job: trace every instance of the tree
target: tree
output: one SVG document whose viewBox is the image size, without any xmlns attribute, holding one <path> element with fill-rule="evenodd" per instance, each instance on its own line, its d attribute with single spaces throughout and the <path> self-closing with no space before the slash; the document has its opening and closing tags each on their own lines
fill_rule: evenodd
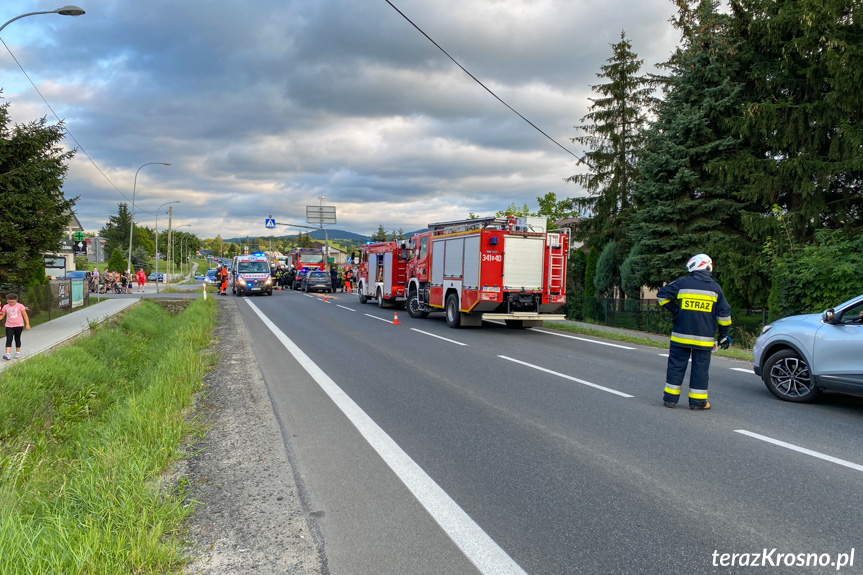
<svg viewBox="0 0 863 575">
<path fill-rule="evenodd" d="M 573 209 L 573 199 L 567 198 L 558 201 L 555 192 L 549 192 L 543 196 L 536 198 L 539 206 L 539 210 L 532 215 L 539 217 L 545 217 L 548 221 L 548 229 L 556 229 L 554 222 L 567 218 L 571 218 L 577 216 L 578 212 Z"/>
<path fill-rule="evenodd" d="M 372 234 L 370 239 L 375 242 L 383 242 L 387 241 L 388 236 L 386 231 L 382 224 L 381 224 L 376 232 Z"/>
<path fill-rule="evenodd" d="M 314 247 L 314 243 L 310 237 L 308 233 L 301 233 L 298 235 L 297 246 L 303 248 L 310 248 Z"/>
<path fill-rule="evenodd" d="M 614 288 L 620 284 L 619 265 L 616 254 L 617 246 L 615 241 L 611 240 L 604 246 L 600 255 L 596 263 L 595 274 L 593 278 L 593 283 L 596 295 L 607 298 L 614 297 Z"/>
<path fill-rule="evenodd" d="M 118 215 L 109 216 L 109 220 L 102 228 L 98 234 L 106 239 L 105 249 L 108 253 L 112 253 L 114 249 L 119 249 L 124 252 L 128 250 L 129 240 L 129 232 L 132 221 L 132 216 L 126 203 L 118 203 Z"/>
<path fill-rule="evenodd" d="M 799 245 L 810 242 L 819 228 L 842 229 L 852 235 L 863 230 L 863 163 L 860 158 L 863 145 L 863 91 L 860 87 L 863 52 L 860 29 L 863 18 L 863 4 L 856 0 L 797 1 L 791 0 L 734 0 L 731 4 L 733 16 L 731 20 L 732 32 L 740 40 L 745 106 L 733 119 L 743 142 L 737 154 L 723 167 L 729 177 L 739 182 L 741 199 L 751 202 L 753 207 L 744 214 L 745 230 L 761 244 L 776 231 L 774 218 L 770 217 L 772 205 L 778 205 L 785 213 L 794 241 Z"/>
<path fill-rule="evenodd" d="M 0 194 L 3 204 L 0 213 L 0 285 L 31 285 L 45 282 L 43 253 L 57 250 L 71 211 L 78 198 L 64 199 L 61 189 L 69 161 L 74 155 L 74 151 L 64 152 L 60 145 L 64 133 L 63 124 L 48 125 L 45 118 L 26 124 L 9 125 L 8 102 L 0 105 Z"/>
<path fill-rule="evenodd" d="M 682 34 L 682 44 L 662 66 L 671 72 L 663 83 L 664 99 L 657 104 L 655 120 L 647 131 L 644 148 L 639 159 L 641 179 L 634 188 L 633 197 L 639 207 L 631 227 L 631 238 L 639 247 L 631 253 L 633 270 L 639 270 L 641 281 L 655 288 L 683 274 L 685 262 L 696 253 L 709 253 L 716 263 L 717 275 L 725 279 L 724 287 L 744 296 L 745 301 L 757 301 L 766 291 L 766 278 L 760 256 L 760 247 L 743 232 L 741 213 L 747 206 L 735 197 L 736 187 L 723 173 L 722 167 L 738 150 L 739 142 L 728 119 L 736 114 L 742 105 L 741 67 L 738 42 L 729 36 L 729 17 L 719 13 L 713 0 L 678 0 L 679 11 L 674 23 Z"/>
<path fill-rule="evenodd" d="M 602 248 L 609 239 L 616 239 L 624 248 L 628 242 L 626 235 L 631 208 L 632 187 L 638 179 L 637 154 L 643 142 L 642 131 L 646 123 L 651 91 L 649 78 L 639 75 L 643 59 L 639 61 L 623 31 L 620 41 L 612 45 L 613 55 L 601 69 L 597 77 L 608 79 L 607 83 L 590 86 L 600 97 L 590 99 L 589 113 L 580 120 L 591 122 L 576 127 L 586 135 L 570 139 L 589 148 L 577 165 L 587 165 L 588 172 L 571 176 L 565 180 L 583 186 L 589 196 L 572 200 L 576 209 L 589 215 L 576 230 L 576 237 L 592 247 Z"/>
<path fill-rule="evenodd" d="M 124 271 L 127 267 L 127 262 L 119 248 L 114 248 L 108 261 L 107 265 L 107 269 L 111 271 Z"/>
<path fill-rule="evenodd" d="M 526 202 L 522 207 L 518 207 L 513 201 L 505 210 L 499 211 L 496 213 L 496 217 L 503 217 L 509 215 L 518 217 L 529 216 L 530 214 L 530 210 Z"/>
</svg>

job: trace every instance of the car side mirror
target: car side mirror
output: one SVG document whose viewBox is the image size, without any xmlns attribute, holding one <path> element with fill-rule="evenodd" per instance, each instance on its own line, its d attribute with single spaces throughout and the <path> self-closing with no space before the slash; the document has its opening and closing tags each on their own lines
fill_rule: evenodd
<svg viewBox="0 0 863 575">
<path fill-rule="evenodd" d="M 829 324 L 833 324 L 835 319 L 835 310 L 831 308 L 824 311 L 822 315 L 822 322 Z"/>
</svg>

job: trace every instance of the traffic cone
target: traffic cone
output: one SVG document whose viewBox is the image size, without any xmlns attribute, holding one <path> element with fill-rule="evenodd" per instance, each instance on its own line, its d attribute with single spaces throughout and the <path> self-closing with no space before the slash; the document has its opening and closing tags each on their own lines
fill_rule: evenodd
<svg viewBox="0 0 863 575">
<path fill-rule="evenodd" d="M 394 318 L 393 325 L 401 325 L 398 319 L 398 317 L 397 312 L 394 312 Z"/>
<path fill-rule="evenodd" d="M 328 299 L 326 293 L 324 295 L 324 300 L 322 301 L 327 302 L 328 302 Z"/>
</svg>

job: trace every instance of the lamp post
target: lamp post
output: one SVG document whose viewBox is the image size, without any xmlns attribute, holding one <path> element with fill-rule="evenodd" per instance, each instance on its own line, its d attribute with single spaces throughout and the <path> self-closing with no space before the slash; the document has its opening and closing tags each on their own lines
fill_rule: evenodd
<svg viewBox="0 0 863 575">
<path fill-rule="evenodd" d="M 162 204 L 157 208 L 156 213 L 155 231 L 156 245 L 155 256 L 156 254 L 156 293 L 159 293 L 158 268 L 159 266 L 158 237 L 158 214 L 162 207 L 169 204 L 180 203 L 180 201 L 170 201 Z"/>
<path fill-rule="evenodd" d="M 186 268 L 187 274 L 191 272 L 191 268 L 189 260 L 189 249 L 190 245 L 188 241 L 194 235 L 188 234 L 182 237 L 181 242 L 181 246 L 182 262 L 187 263 Z M 181 262 L 181 274 L 183 265 Z"/>
<path fill-rule="evenodd" d="M 174 265 L 175 255 L 173 247 L 174 239 L 173 232 L 171 238 L 171 253 L 172 257 L 171 266 L 171 276 L 174 272 Z M 174 227 L 174 231 L 180 227 L 191 227 L 191 224 L 185 224 Z M 181 239 L 181 246 L 182 244 L 182 237 Z M 166 269 L 167 267 L 167 261 L 166 263 Z M 182 274 L 182 267 L 181 272 Z"/>
<path fill-rule="evenodd" d="M 135 174 L 133 186 L 132 209 L 130 227 L 130 234 L 128 258 L 128 268 L 133 270 L 131 261 L 132 251 L 132 245 L 134 225 L 135 207 L 135 196 L 137 176 L 141 169 L 146 166 L 156 164 L 168 166 L 172 164 L 169 163 L 161 162 L 150 162 L 144 164 L 139 167 Z"/>
<path fill-rule="evenodd" d="M 1 32 L 9 23 L 28 16 L 44 14 L 57 14 L 69 16 L 79 16 L 85 14 L 84 10 L 76 6 L 68 5 L 51 11 L 41 11 L 22 14 L 11 19 L 4 23 L 0 28 Z"/>
</svg>

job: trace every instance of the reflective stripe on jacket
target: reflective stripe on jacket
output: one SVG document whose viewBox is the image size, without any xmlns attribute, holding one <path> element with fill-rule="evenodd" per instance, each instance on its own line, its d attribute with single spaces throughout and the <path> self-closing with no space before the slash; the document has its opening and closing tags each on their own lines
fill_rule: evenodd
<svg viewBox="0 0 863 575">
<path fill-rule="evenodd" d="M 727 335 L 731 326 L 730 307 L 719 285 L 708 271 L 696 271 L 661 288 L 657 294 L 658 301 L 664 308 L 676 314 L 672 328 L 671 341 L 685 347 L 700 349 L 711 349 L 713 345 L 718 323 L 720 337 Z"/>
</svg>

